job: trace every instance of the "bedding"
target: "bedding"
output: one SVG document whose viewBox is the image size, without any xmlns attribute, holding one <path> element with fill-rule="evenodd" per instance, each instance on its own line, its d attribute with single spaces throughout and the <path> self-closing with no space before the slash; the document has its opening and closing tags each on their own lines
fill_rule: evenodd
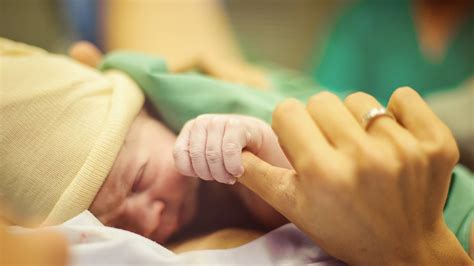
<svg viewBox="0 0 474 266">
<path fill-rule="evenodd" d="M 137 234 L 127 231 L 102 225 L 89 211 L 86 211 L 60 225 L 41 229 L 28 229 L 17 227 L 9 228 L 15 233 L 20 234 L 37 230 L 57 230 L 66 235 L 70 245 L 70 265 L 76 266 L 83 265 L 198 265 L 202 264 L 209 265 L 246 265 L 250 264 L 267 265 L 316 265 L 320 266 L 333 265 L 344 265 L 343 263 L 329 256 L 316 245 L 292 224 L 288 224 L 274 230 L 248 243 L 236 248 L 192 251 L 176 254 L 165 247 Z"/>
</svg>

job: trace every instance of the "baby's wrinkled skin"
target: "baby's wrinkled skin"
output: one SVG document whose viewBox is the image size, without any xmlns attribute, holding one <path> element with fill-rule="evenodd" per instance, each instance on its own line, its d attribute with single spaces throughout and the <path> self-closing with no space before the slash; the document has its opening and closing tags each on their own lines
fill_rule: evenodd
<svg viewBox="0 0 474 266">
<path fill-rule="evenodd" d="M 225 203 L 225 209 L 235 213 L 240 218 L 249 214 L 237 212 L 236 206 L 237 202 L 224 198 L 227 192 L 232 194 L 244 205 L 256 223 L 270 229 L 286 223 L 287 220 L 252 192 L 240 184 L 236 184 L 228 189 L 217 186 L 202 186 L 204 193 L 198 190 L 201 180 L 214 180 L 224 183 L 235 182 L 231 177 L 242 174 L 242 167 L 240 157 L 241 149 L 245 148 L 255 153 L 262 159 L 276 166 L 291 168 L 291 166 L 283 153 L 273 132 L 267 124 L 254 118 L 234 115 L 205 115 L 189 121 L 181 133 L 176 145 L 176 136 L 158 120 L 154 118 L 143 108 L 132 124 L 121 149 L 107 178 L 90 207 L 90 211 L 106 225 L 116 227 L 135 232 L 160 243 L 166 243 L 170 237 L 188 224 L 192 227 L 197 219 L 198 198 L 198 193 L 205 194 L 206 201 Z M 95 67 L 101 59 L 102 55 L 96 47 L 89 43 L 81 42 L 73 46 L 70 51 L 72 57 L 88 66 Z M 220 154 L 222 161 L 215 157 L 209 158 L 209 148 L 218 144 L 225 150 L 224 139 L 235 143 L 232 150 Z M 222 127 L 227 124 L 232 126 L 232 134 L 223 134 Z M 241 171 L 234 172 L 231 168 L 225 169 L 224 164 L 230 162 Z M 220 212 L 207 205 L 203 208 L 209 212 Z M 211 189 L 217 189 L 224 193 L 219 196 Z M 216 141 L 207 143 L 207 136 Z M 201 148 L 193 150 L 189 145 Z M 209 167 L 210 172 L 201 171 Z M 189 165 L 192 160 L 195 165 Z M 193 140 L 186 143 L 186 139 Z M 228 138 L 223 135 L 232 136 Z"/>
<path fill-rule="evenodd" d="M 198 200 L 199 177 L 204 180 L 214 180 L 225 183 L 230 183 L 231 178 L 242 174 L 223 165 L 233 165 L 233 169 L 243 170 L 240 158 L 243 149 L 248 149 L 268 162 L 281 167 L 291 167 L 279 146 L 276 137 L 269 126 L 256 118 L 234 115 L 203 115 L 187 123 L 177 140 L 175 135 L 160 122 L 143 109 L 133 122 L 122 147 L 107 178 L 90 207 L 90 211 L 106 225 L 120 228 L 137 233 L 160 243 L 164 243 L 185 225 L 190 223 L 195 217 Z M 236 194 L 258 222 L 271 229 L 287 221 L 272 208 L 251 192 L 240 185 L 235 185 L 229 191 Z M 221 151 L 212 157 L 208 157 L 210 148 Z M 209 194 L 213 202 L 225 200 Z M 219 171 L 202 172 L 197 169 L 216 169 Z M 226 148 L 228 143 L 233 149 L 230 154 Z M 232 204 L 227 208 L 232 209 Z M 192 149 L 198 147 L 197 151 Z"/>
<path fill-rule="evenodd" d="M 90 211 L 106 225 L 112 226 L 135 232 L 158 242 L 163 243 L 176 231 L 191 220 L 195 213 L 198 182 L 198 179 L 186 177 L 178 173 L 174 165 L 172 153 L 176 137 L 173 133 L 157 120 L 152 118 L 144 108 L 134 121 L 130 129 L 122 147 L 106 180 L 90 207 Z"/>
</svg>

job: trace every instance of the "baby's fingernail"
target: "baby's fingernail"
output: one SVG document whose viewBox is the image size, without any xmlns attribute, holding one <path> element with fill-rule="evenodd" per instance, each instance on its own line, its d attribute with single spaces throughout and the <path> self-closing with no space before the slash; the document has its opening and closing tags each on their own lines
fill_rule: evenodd
<svg viewBox="0 0 474 266">
<path fill-rule="evenodd" d="M 226 184 L 231 185 L 235 184 L 237 180 L 236 178 L 229 178 L 231 179 L 227 180 Z"/>
</svg>

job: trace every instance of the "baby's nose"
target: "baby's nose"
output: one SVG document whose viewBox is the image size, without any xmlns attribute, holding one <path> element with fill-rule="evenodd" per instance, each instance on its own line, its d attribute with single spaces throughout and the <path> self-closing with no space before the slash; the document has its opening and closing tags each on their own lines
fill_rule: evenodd
<svg viewBox="0 0 474 266">
<path fill-rule="evenodd" d="M 159 226 L 161 218 L 162 212 L 165 208 L 165 204 L 161 201 L 153 200 L 149 198 L 145 195 L 138 195 L 128 200 L 125 210 L 125 215 L 129 225 L 133 227 L 132 231 L 148 238 L 152 232 Z"/>
</svg>

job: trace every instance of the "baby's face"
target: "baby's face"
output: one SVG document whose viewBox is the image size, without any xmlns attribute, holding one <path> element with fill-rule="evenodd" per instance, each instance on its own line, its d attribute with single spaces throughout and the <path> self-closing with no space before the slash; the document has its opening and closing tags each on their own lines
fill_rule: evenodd
<svg viewBox="0 0 474 266">
<path fill-rule="evenodd" d="M 99 218 L 104 224 L 120 228 L 137 233 L 163 244 L 167 239 L 183 225 L 191 220 L 195 212 L 198 180 L 180 175 L 175 168 L 172 153 L 176 137 L 173 133 L 157 120 L 152 117 L 143 109 L 133 123 L 117 158 L 107 178 L 90 207 L 91 212 Z"/>
</svg>

